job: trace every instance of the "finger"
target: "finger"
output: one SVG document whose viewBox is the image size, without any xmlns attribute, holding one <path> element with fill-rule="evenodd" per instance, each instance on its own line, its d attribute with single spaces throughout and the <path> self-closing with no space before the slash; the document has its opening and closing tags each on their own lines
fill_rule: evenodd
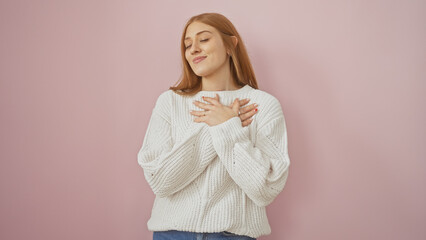
<svg viewBox="0 0 426 240">
<path fill-rule="evenodd" d="M 198 117 L 194 119 L 194 122 L 200 123 L 198 122 L 204 122 L 206 118 L 205 116 L 201 116 L 203 117 Z"/>
<path fill-rule="evenodd" d="M 216 98 L 215 96 L 215 98 L 207 97 L 203 96 L 202 98 L 204 98 L 202 99 L 214 105 L 220 105 L 220 103 Z"/>
<path fill-rule="evenodd" d="M 240 107 L 239 100 L 240 99 L 236 98 L 233 103 L 232 108 L 233 111 L 236 112 L 237 115 L 239 115 L 239 111 Z"/>
<path fill-rule="evenodd" d="M 247 122 L 246 121 L 242 121 L 242 127 L 244 127 L 248 126 Z"/>
<path fill-rule="evenodd" d="M 191 113 L 189 114 L 193 114 L 191 115 L 202 117 L 200 116 L 204 116 L 208 113 L 205 111 L 197 111 L 193 110 L 189 112 Z"/>
<path fill-rule="evenodd" d="M 243 120 L 242 125 L 244 127 L 250 125 L 253 120 L 254 119 L 248 119 L 244 121 Z"/>
<path fill-rule="evenodd" d="M 240 102 L 240 106 L 246 105 L 250 100 L 251 99 L 245 98 L 247 99 L 243 99 L 238 102 Z"/>
<path fill-rule="evenodd" d="M 241 113 L 245 113 L 256 108 L 257 106 L 258 108 L 258 104 L 256 103 L 252 103 L 254 104 L 251 104 L 248 106 L 241 108 L 240 107 L 240 111 Z"/>
<path fill-rule="evenodd" d="M 257 108 L 254 109 L 249 111 L 245 113 L 240 114 L 240 118 L 244 120 L 245 120 L 251 117 L 258 112 L 257 109 Z"/>
<path fill-rule="evenodd" d="M 207 104 L 200 102 L 196 100 L 194 100 L 193 103 L 200 108 L 207 110 L 212 110 L 213 106 L 214 105 L 208 104 Z"/>
<path fill-rule="evenodd" d="M 239 100 L 240 106 L 246 105 L 250 100 L 251 99 L 246 98 L 248 99 L 245 99 Z M 232 103 L 227 106 L 232 108 L 233 103 Z"/>
</svg>

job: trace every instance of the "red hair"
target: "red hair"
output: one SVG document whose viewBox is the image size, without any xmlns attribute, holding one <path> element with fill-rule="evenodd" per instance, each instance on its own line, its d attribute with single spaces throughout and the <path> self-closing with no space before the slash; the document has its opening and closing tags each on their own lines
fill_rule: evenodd
<svg viewBox="0 0 426 240">
<path fill-rule="evenodd" d="M 256 89 L 258 89 L 256 78 L 245 46 L 239 34 L 233 24 L 224 16 L 218 13 L 203 13 L 198 15 L 191 17 L 186 24 L 181 39 L 181 54 L 183 66 L 182 74 L 177 86 L 168 88 L 178 94 L 183 95 L 192 95 L 197 93 L 202 90 L 201 81 L 201 77 L 196 75 L 185 58 L 185 47 L 184 40 L 187 28 L 192 22 L 200 22 L 215 28 L 219 33 L 226 49 L 228 49 L 231 56 L 230 59 L 230 69 L 233 79 L 235 79 L 235 84 L 242 87 L 247 84 Z M 231 36 L 236 36 L 238 42 L 235 48 Z"/>
</svg>

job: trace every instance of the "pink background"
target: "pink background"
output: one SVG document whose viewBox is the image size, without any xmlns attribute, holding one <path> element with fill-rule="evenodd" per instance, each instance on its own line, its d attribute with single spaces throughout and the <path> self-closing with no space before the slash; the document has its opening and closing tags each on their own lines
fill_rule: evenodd
<svg viewBox="0 0 426 240">
<path fill-rule="evenodd" d="M 288 128 L 289 151 L 292 164 L 286 188 L 267 209 L 273 234 L 258 239 L 293 240 L 426 239 L 426 160 L 425 155 L 426 123 L 426 2 L 386 0 L 358 1 L 325 0 L 321 1 L 249 1 L 245 0 L 187 1 L 70 1 L 10 1 L 0 1 L 0 108 L 1 112 L 0 179 L 0 239 L 105 239 L 152 239 L 146 223 L 150 215 L 154 196 L 136 160 L 156 97 L 177 81 L 181 70 L 179 43 L 184 24 L 191 16 L 204 12 L 220 12 L 235 24 L 247 46 L 261 89 L 277 97 L 282 104 Z"/>
</svg>

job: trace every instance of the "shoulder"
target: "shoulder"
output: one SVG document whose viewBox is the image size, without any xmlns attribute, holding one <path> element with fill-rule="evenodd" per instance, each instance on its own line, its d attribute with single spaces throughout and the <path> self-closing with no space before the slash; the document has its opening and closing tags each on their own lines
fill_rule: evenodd
<svg viewBox="0 0 426 240">
<path fill-rule="evenodd" d="M 157 98 L 155 104 L 153 111 L 153 113 L 155 113 L 161 115 L 163 118 L 168 119 L 169 119 L 169 111 L 171 107 L 171 98 L 172 90 L 167 90 L 160 93 Z"/>
<path fill-rule="evenodd" d="M 259 89 L 255 89 L 253 92 L 251 102 L 250 100 L 249 104 L 253 103 L 257 103 L 259 106 L 258 105 L 258 110 L 257 117 L 259 121 L 269 121 L 269 120 L 281 117 L 283 114 L 282 105 L 278 98 L 270 93 L 267 92 Z"/>
<path fill-rule="evenodd" d="M 159 94 L 156 101 L 155 106 L 156 107 L 166 107 L 170 106 L 171 96 L 171 95 L 173 91 L 169 89 L 169 90 L 164 91 Z"/>
<path fill-rule="evenodd" d="M 272 104 L 280 104 L 280 103 L 277 97 L 276 97 L 270 93 L 263 90 L 258 89 L 254 89 L 253 92 L 255 93 L 252 93 L 258 97 L 256 98 L 262 99 L 264 102 Z"/>
</svg>

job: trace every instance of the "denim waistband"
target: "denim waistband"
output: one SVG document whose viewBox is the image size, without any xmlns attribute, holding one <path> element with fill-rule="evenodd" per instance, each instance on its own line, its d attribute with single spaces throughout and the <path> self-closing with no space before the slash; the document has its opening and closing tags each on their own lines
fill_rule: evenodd
<svg viewBox="0 0 426 240">
<path fill-rule="evenodd" d="M 239 235 L 226 231 L 211 233 L 203 233 L 183 231 L 173 230 L 169 230 L 167 231 L 154 231 L 153 234 L 153 240 L 224 240 L 228 239 L 235 240 L 255 240 L 257 239 L 247 236 L 243 235 Z"/>
</svg>

